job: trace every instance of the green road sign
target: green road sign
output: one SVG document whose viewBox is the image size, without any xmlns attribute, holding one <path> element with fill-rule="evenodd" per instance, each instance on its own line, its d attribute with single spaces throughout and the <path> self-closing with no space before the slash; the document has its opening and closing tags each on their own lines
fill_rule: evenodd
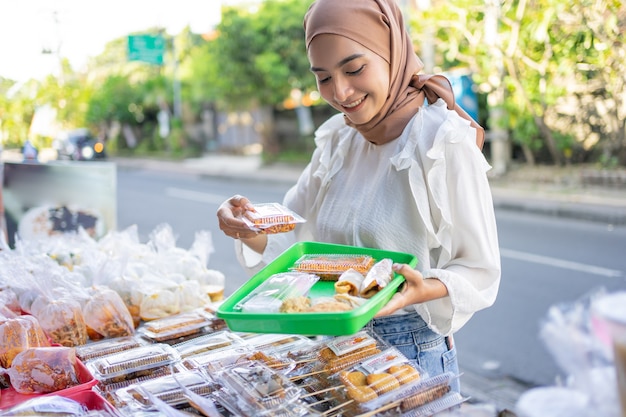
<svg viewBox="0 0 626 417">
<path fill-rule="evenodd" d="M 127 52 L 129 62 L 130 61 L 141 61 L 158 65 L 163 65 L 163 58 L 165 50 L 165 41 L 161 35 L 128 35 Z"/>
</svg>

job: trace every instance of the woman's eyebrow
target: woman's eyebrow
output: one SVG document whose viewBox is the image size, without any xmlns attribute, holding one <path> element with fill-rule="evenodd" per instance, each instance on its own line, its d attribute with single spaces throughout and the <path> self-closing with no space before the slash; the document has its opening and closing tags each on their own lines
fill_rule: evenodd
<svg viewBox="0 0 626 417">
<path fill-rule="evenodd" d="M 341 60 L 336 66 L 338 68 L 344 65 L 353 60 L 361 57 L 365 55 L 363 54 L 353 54 Z M 316 67 L 312 67 L 311 66 L 310 71 L 315 72 L 326 71 L 322 68 Z"/>
</svg>

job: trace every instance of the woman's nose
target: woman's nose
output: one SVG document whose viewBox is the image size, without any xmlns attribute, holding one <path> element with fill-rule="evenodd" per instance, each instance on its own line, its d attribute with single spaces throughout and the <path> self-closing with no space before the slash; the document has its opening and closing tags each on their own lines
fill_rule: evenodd
<svg viewBox="0 0 626 417">
<path fill-rule="evenodd" d="M 353 91 L 353 89 L 350 83 L 346 78 L 342 77 L 334 77 L 334 97 L 336 101 L 342 103 L 346 101 L 351 95 Z"/>
</svg>

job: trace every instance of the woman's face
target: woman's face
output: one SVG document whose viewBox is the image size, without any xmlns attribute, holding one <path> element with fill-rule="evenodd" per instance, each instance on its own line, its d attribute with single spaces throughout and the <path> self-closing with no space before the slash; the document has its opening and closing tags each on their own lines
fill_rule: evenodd
<svg viewBox="0 0 626 417">
<path fill-rule="evenodd" d="M 311 66 L 311 71 L 315 74 L 319 91 L 321 95 L 331 106 L 344 114 L 355 124 L 363 124 L 371 120 L 380 110 L 387 99 L 389 92 L 389 64 L 382 58 L 360 44 L 342 36 L 329 34 L 323 34 L 315 37 L 309 45 L 308 55 Z"/>
</svg>

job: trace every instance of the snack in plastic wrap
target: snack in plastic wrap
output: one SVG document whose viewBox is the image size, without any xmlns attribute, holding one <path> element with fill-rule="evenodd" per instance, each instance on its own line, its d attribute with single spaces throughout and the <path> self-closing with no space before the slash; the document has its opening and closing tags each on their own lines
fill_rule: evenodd
<svg viewBox="0 0 626 417">
<path fill-rule="evenodd" d="M 366 358 L 379 354 L 381 351 L 381 344 L 366 331 L 361 331 L 354 335 L 344 336 L 337 337 L 325 342 L 323 347 L 317 351 L 317 356 L 322 370 L 329 374 L 334 374 L 340 371 L 348 368 L 360 362 Z"/>
<path fill-rule="evenodd" d="M 253 205 L 254 211 L 250 210 L 246 211 L 243 218 L 244 222 L 253 230 L 262 231 L 267 234 L 284 233 L 294 230 L 297 224 L 305 222 L 303 218 L 288 208 L 278 203 L 262 203 Z"/>
<path fill-rule="evenodd" d="M 285 300 L 289 298 L 293 298 L 306 295 L 312 287 L 319 279 L 316 275 L 312 274 L 296 272 L 285 272 L 272 275 L 253 290 L 240 301 L 234 308 L 244 312 L 279 312 L 280 308 Z"/>
<path fill-rule="evenodd" d="M 165 366 L 171 365 L 181 359 L 178 352 L 168 345 L 164 344 L 152 344 L 117 353 L 96 359 L 88 363 L 87 366 L 97 380 L 102 383 L 111 383 L 138 378 L 138 377 L 151 374 L 153 370 Z"/>
<path fill-rule="evenodd" d="M 245 343 L 240 337 L 228 331 L 220 331 L 214 333 L 205 335 L 174 345 L 174 349 L 178 352 L 181 358 L 187 358 L 203 354 L 207 352 L 234 348 Z"/>
<path fill-rule="evenodd" d="M 382 260 L 374 264 L 370 270 L 367 273 L 359 291 L 359 295 L 364 298 L 370 298 L 373 296 L 386 286 L 390 282 L 393 277 L 393 272 L 392 267 L 393 263 L 391 259 L 382 259 Z"/>
<path fill-rule="evenodd" d="M 371 269 L 375 262 L 374 258 L 368 255 L 348 254 L 305 254 L 293 264 L 292 270 L 315 274 L 319 276 L 321 280 L 333 281 L 337 281 L 341 275 L 349 269 L 353 269 L 364 275 Z"/>
<path fill-rule="evenodd" d="M 124 337 L 106 339 L 80 346 L 75 347 L 76 355 L 81 361 L 86 362 L 102 357 L 116 353 L 136 348 L 141 346 L 144 344 L 135 336 L 126 336 Z"/>
<path fill-rule="evenodd" d="M 89 299 L 83 307 L 83 313 L 89 336 L 91 340 L 98 340 L 104 338 L 114 338 L 128 336 L 132 335 L 135 331 L 133 319 L 130 312 L 119 294 L 110 288 L 100 286 L 93 289 Z"/>
<path fill-rule="evenodd" d="M 7 410 L 2 411 L 0 415 L 5 416 L 37 416 L 60 417 L 69 417 L 86 415 L 88 411 L 86 406 L 72 399 L 56 395 L 45 396 L 36 397 L 15 405 Z"/>
<path fill-rule="evenodd" d="M 200 370 L 192 370 L 161 377 L 137 383 L 120 390 L 116 395 L 129 406 L 130 409 L 149 409 L 154 405 L 147 393 L 148 392 L 167 404 L 172 407 L 179 407 L 187 405 L 189 401 L 185 395 L 184 387 L 199 395 L 206 396 L 210 394 L 218 388 L 217 384 L 211 380 Z"/>
<path fill-rule="evenodd" d="M 76 367 L 77 360 L 74 349 L 70 347 L 40 347 L 24 350 L 15 357 L 11 366 L 7 371 L 12 386 L 18 393 L 51 393 L 72 387 L 80 383 Z"/>
<path fill-rule="evenodd" d="M 246 404 L 251 409 L 256 410 L 258 414 L 262 414 L 298 400 L 300 392 L 299 388 L 285 376 L 273 370 L 264 364 L 256 361 L 249 361 L 227 367 L 222 371 L 213 376 L 215 380 L 219 380 L 222 385 L 232 392 L 236 393 Z"/>
<path fill-rule="evenodd" d="M 160 342 L 179 338 L 195 334 L 200 334 L 204 327 L 210 325 L 210 319 L 203 313 L 199 311 L 191 311 L 154 320 L 145 323 L 137 330 L 141 335 L 146 338 L 153 341 Z"/>
<path fill-rule="evenodd" d="M 86 344 L 88 339 L 87 327 L 84 318 L 81 306 L 78 301 L 62 298 L 53 300 L 46 297 L 38 297 L 32 305 L 32 313 L 39 321 L 43 329 L 53 342 L 64 346 L 71 347 Z"/>
<path fill-rule="evenodd" d="M 7 368 L 11 366 L 14 357 L 20 352 L 29 348 L 40 347 L 49 347 L 50 344 L 38 320 L 34 316 L 28 315 L 24 315 L 13 318 L 5 319 L 0 322 L 0 367 Z"/>
</svg>

